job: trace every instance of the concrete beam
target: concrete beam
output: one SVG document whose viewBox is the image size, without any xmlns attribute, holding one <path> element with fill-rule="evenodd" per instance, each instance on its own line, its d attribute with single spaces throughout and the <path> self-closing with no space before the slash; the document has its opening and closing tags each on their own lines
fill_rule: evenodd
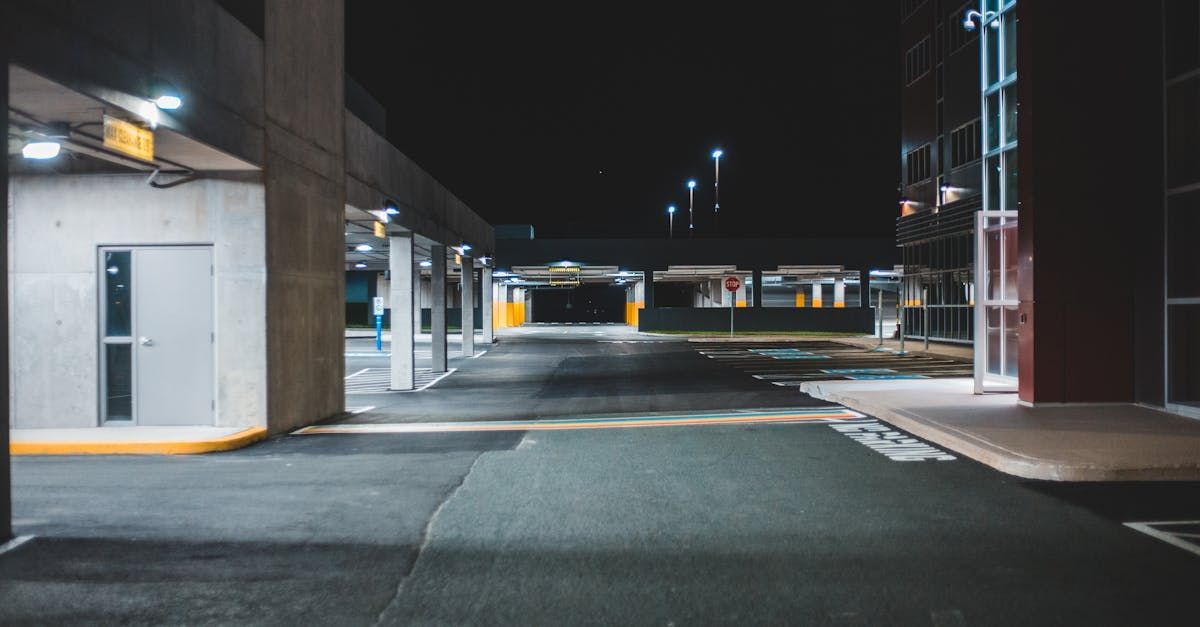
<svg viewBox="0 0 1200 627">
<path fill-rule="evenodd" d="M 446 372 L 447 368 L 446 311 L 446 248 L 442 245 L 432 245 L 431 250 L 431 341 L 432 371 L 436 373 Z"/>
<path fill-rule="evenodd" d="M 412 311 L 413 289 L 413 243 L 411 234 L 389 236 L 389 253 L 391 322 L 390 389 L 400 391 L 414 389 L 414 336 Z"/>
<path fill-rule="evenodd" d="M 461 256 L 461 327 L 462 333 L 461 348 L 463 357 L 470 357 L 474 355 L 474 276 L 473 259 L 466 256 Z"/>
</svg>

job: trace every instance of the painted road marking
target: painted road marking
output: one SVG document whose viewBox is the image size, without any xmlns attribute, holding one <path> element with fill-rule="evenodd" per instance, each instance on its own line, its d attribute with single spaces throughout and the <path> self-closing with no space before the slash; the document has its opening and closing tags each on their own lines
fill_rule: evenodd
<svg viewBox="0 0 1200 627">
<path fill-rule="evenodd" d="M 872 374 L 860 374 L 856 375 L 847 375 L 847 378 L 853 380 L 883 380 L 906 379 L 928 379 L 928 376 L 917 374 L 892 374 L 888 375 Z"/>
<path fill-rule="evenodd" d="M 377 406 L 366 406 L 364 407 L 347 407 L 346 412 L 353 415 L 364 413 L 373 409 Z"/>
<path fill-rule="evenodd" d="M 848 424 L 831 424 L 830 427 L 848 437 L 886 456 L 893 461 L 951 461 L 956 459 L 953 455 L 876 420 Z"/>
<path fill-rule="evenodd" d="M 34 535 L 22 535 L 0 544 L 0 555 L 13 551 L 33 539 Z"/>
<path fill-rule="evenodd" d="M 396 393 L 419 392 L 431 387 L 458 369 L 452 368 L 446 372 L 435 375 L 431 368 L 415 368 L 414 373 L 414 390 L 390 391 L 391 378 L 390 368 L 366 368 L 346 377 L 345 386 L 346 395 L 359 394 Z"/>
<path fill-rule="evenodd" d="M 765 412 L 743 412 L 712 414 L 698 414 L 532 420 L 381 424 L 348 424 L 305 427 L 293 434 L 344 434 L 512 431 L 568 430 L 649 427 L 720 425 L 770 423 L 811 423 L 826 424 L 866 419 L 865 415 L 841 406 L 832 406 Z"/>
<path fill-rule="evenodd" d="M 1196 555 L 1200 556 L 1200 520 L 1193 521 L 1128 522 L 1123 524 L 1126 526 Z"/>
</svg>

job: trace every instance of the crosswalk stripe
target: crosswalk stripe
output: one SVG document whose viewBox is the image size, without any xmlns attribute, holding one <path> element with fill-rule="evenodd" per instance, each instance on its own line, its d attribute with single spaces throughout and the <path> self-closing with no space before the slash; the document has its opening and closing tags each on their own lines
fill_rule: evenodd
<svg viewBox="0 0 1200 627">
<path fill-rule="evenodd" d="M 366 368 L 346 377 L 345 382 L 345 394 L 364 394 L 389 392 L 389 388 L 391 384 L 391 373 L 390 368 Z M 414 372 L 414 391 L 421 391 L 431 387 L 443 378 L 456 371 L 453 367 L 444 373 L 435 373 L 429 368 L 416 368 Z"/>
</svg>

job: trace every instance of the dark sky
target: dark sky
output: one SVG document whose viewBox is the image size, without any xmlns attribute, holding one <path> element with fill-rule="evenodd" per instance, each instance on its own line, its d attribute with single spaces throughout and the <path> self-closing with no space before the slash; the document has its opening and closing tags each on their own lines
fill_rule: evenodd
<svg viewBox="0 0 1200 627">
<path fill-rule="evenodd" d="M 347 70 L 388 108 L 390 140 L 492 223 L 533 223 L 538 236 L 664 236 L 668 202 L 679 206 L 675 227 L 686 226 L 687 177 L 696 177 L 697 235 L 805 236 L 851 234 L 890 237 L 895 227 L 898 139 L 897 19 L 894 2 L 871 14 L 858 2 L 795 3 L 771 11 L 736 2 L 656 8 L 575 2 L 524 8 L 511 3 L 377 2 L 346 1 Z M 711 222 L 713 163 L 709 153 L 722 146 L 720 230 Z"/>
</svg>

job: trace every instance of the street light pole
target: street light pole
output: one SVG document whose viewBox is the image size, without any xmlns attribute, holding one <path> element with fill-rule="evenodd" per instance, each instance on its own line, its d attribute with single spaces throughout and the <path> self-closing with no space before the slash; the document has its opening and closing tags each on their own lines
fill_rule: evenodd
<svg viewBox="0 0 1200 627">
<path fill-rule="evenodd" d="M 714 193 L 714 218 L 719 226 L 719 169 L 720 159 L 723 155 L 723 150 L 719 149 L 715 149 L 712 154 L 715 164 Z"/>
<path fill-rule="evenodd" d="M 689 190 L 689 236 L 694 235 L 694 189 L 696 185 L 696 181 L 693 179 L 686 182 Z"/>
<path fill-rule="evenodd" d="M 668 206 L 667 210 L 669 215 L 669 238 L 673 238 L 673 220 L 676 209 L 674 204 Z"/>
</svg>

